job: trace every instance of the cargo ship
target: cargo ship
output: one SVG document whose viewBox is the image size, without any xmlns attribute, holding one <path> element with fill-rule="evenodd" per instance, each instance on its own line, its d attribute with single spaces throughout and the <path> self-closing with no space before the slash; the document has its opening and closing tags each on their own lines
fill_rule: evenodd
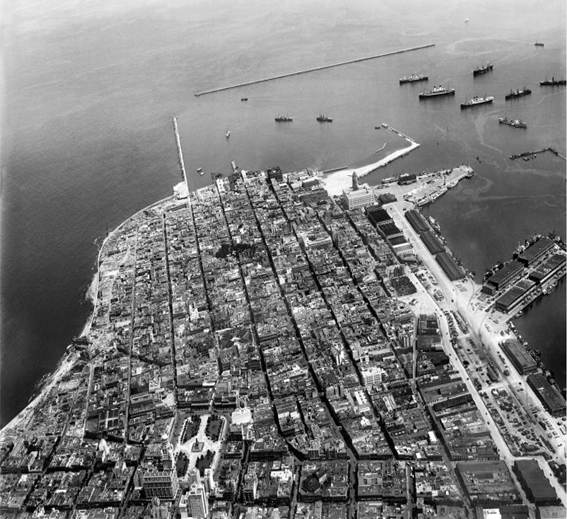
<svg viewBox="0 0 567 519">
<path fill-rule="evenodd" d="M 524 122 L 518 119 L 509 119 L 506 117 L 500 117 L 499 119 L 499 123 L 511 126 L 517 128 L 527 128 L 527 124 Z"/>
<path fill-rule="evenodd" d="M 448 89 L 441 86 L 436 86 L 438 87 L 433 87 L 433 89 L 429 91 L 425 91 L 418 94 L 420 99 L 425 98 L 442 96 L 455 95 L 455 89 Z"/>
<path fill-rule="evenodd" d="M 481 75 L 491 71 L 493 70 L 493 65 L 488 63 L 486 65 L 480 66 L 473 70 L 473 76 Z"/>
<path fill-rule="evenodd" d="M 466 102 L 461 104 L 461 109 L 471 108 L 472 107 L 484 104 L 492 103 L 494 101 L 494 97 L 492 96 L 482 97 L 474 96 L 474 97 Z"/>
<path fill-rule="evenodd" d="M 428 80 L 428 76 L 422 75 L 418 75 L 412 74 L 411 76 L 407 77 L 405 76 L 399 79 L 399 84 L 411 83 L 412 82 L 426 81 Z"/>
<path fill-rule="evenodd" d="M 325 114 L 321 114 L 315 119 L 319 122 L 333 122 L 333 119 L 329 117 L 324 115 Z"/>
<path fill-rule="evenodd" d="M 506 94 L 505 99 L 507 100 L 529 95 L 532 93 L 531 89 L 527 89 L 525 86 L 523 89 L 518 89 L 512 90 L 511 89 L 509 94 Z"/>
<path fill-rule="evenodd" d="M 547 80 L 540 81 L 540 85 L 543 86 L 551 86 L 566 85 L 566 79 L 555 79 L 553 76 L 551 80 Z"/>
<path fill-rule="evenodd" d="M 286 116 L 279 116 L 275 118 L 276 123 L 277 122 L 291 122 L 294 120 L 290 117 Z"/>
</svg>

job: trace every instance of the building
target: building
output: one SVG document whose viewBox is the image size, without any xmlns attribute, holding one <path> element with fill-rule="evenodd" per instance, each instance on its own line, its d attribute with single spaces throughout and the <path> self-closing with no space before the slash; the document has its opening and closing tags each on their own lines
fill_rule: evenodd
<svg viewBox="0 0 567 519">
<path fill-rule="evenodd" d="M 404 216 L 408 221 L 415 231 L 421 234 L 422 232 L 432 231 L 430 226 L 421 213 L 413 209 L 405 212 Z"/>
<path fill-rule="evenodd" d="M 527 381 L 530 386 L 549 412 L 553 415 L 561 416 L 565 414 L 566 408 L 566 401 L 558 390 L 548 382 L 547 378 L 542 374 L 536 373 L 528 376 Z"/>
<path fill-rule="evenodd" d="M 544 237 L 534 243 L 518 256 L 518 261 L 527 267 L 532 265 L 540 258 L 544 255 L 554 247 L 554 243 L 550 238 Z"/>
<path fill-rule="evenodd" d="M 552 505 L 561 504 L 556 493 L 536 460 L 532 459 L 516 460 L 513 469 L 517 477 L 529 500 L 537 505 Z"/>
<path fill-rule="evenodd" d="M 535 360 L 523 346 L 515 339 L 509 339 L 501 344 L 502 349 L 511 362 L 520 374 L 525 375 L 535 372 L 537 368 L 537 364 Z"/>
<path fill-rule="evenodd" d="M 188 512 L 188 517 L 195 519 L 206 519 L 209 511 L 208 497 L 202 484 L 193 483 L 190 488 L 190 490 L 181 498 L 185 499 L 187 514 Z M 181 510 L 181 503 L 180 508 Z"/>
<path fill-rule="evenodd" d="M 145 496 L 149 499 L 154 497 L 171 500 L 175 499 L 179 488 L 178 478 L 175 468 L 173 469 L 160 470 L 157 468 L 150 468 L 144 472 L 142 484 Z"/>
<path fill-rule="evenodd" d="M 387 211 L 379 206 L 373 206 L 366 209 L 367 215 L 371 222 L 376 226 L 383 224 L 389 223 L 393 223 L 393 219 Z"/>
<path fill-rule="evenodd" d="M 449 279 L 452 281 L 464 278 L 466 274 L 463 268 L 459 266 L 451 255 L 447 252 L 442 252 L 437 254 L 435 258 L 437 262 L 441 267 Z"/>
<path fill-rule="evenodd" d="M 522 307 L 531 300 L 531 297 L 536 288 L 536 284 L 534 281 L 527 279 L 522 279 L 495 301 L 495 309 L 505 313 L 512 313 Z"/>
<path fill-rule="evenodd" d="M 374 204 L 375 200 L 374 193 L 372 189 L 366 187 L 362 187 L 357 189 L 358 190 L 343 191 L 343 199 L 345 204 L 349 210 L 361 207 L 365 207 L 369 205 Z"/>
<path fill-rule="evenodd" d="M 524 265 L 516 261 L 511 261 L 507 263 L 487 280 L 482 290 L 483 293 L 492 294 L 496 291 L 500 290 L 511 284 L 523 271 Z"/>
</svg>

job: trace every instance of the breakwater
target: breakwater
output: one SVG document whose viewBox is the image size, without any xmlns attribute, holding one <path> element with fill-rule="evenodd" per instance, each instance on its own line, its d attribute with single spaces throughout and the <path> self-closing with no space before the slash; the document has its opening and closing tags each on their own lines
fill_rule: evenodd
<svg viewBox="0 0 567 519">
<path fill-rule="evenodd" d="M 435 46 L 435 44 L 428 44 L 424 45 L 398 50 L 376 55 L 359 58 L 322 66 L 302 70 L 269 77 L 260 79 L 212 89 L 195 93 L 196 97 L 236 88 L 293 76 L 299 75 L 346 65 L 380 58 L 403 53 L 415 51 Z"/>
</svg>

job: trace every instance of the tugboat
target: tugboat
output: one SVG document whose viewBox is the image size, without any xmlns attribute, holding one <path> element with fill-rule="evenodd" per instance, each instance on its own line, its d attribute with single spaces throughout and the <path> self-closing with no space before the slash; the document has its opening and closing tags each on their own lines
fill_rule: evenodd
<svg viewBox="0 0 567 519">
<path fill-rule="evenodd" d="M 291 122 L 294 120 L 290 117 L 286 116 L 279 116 L 275 118 L 276 123 L 277 122 Z"/>
<path fill-rule="evenodd" d="M 516 98 L 528 95 L 530 95 L 532 91 L 524 86 L 524 88 L 522 89 L 518 89 L 512 90 L 511 89 L 509 94 L 506 94 L 505 99 L 507 100 Z"/>
<path fill-rule="evenodd" d="M 499 119 L 499 123 L 511 126 L 517 128 L 527 128 L 527 124 L 525 122 L 518 119 L 509 119 L 506 117 L 500 117 Z"/>
<path fill-rule="evenodd" d="M 474 96 L 474 97 L 465 103 L 460 104 L 462 110 L 463 109 L 464 109 L 484 104 L 492 103 L 494 101 L 494 97 L 493 96 L 483 97 Z"/>
<path fill-rule="evenodd" d="M 473 70 L 473 76 L 482 75 L 488 72 L 493 70 L 493 65 L 488 63 L 486 65 L 480 66 Z"/>
<path fill-rule="evenodd" d="M 333 122 L 333 119 L 323 114 L 320 114 L 316 119 L 317 121 L 322 123 L 327 122 Z"/>
<path fill-rule="evenodd" d="M 411 74 L 411 76 L 407 77 L 405 76 L 399 79 L 399 85 L 412 82 L 426 81 L 428 80 L 428 76 Z"/>
<path fill-rule="evenodd" d="M 420 99 L 425 98 L 442 96 L 453 95 L 455 94 L 455 89 L 448 89 L 441 86 L 436 86 L 438 87 L 433 87 L 433 89 L 429 91 L 425 91 L 418 94 Z"/>
<path fill-rule="evenodd" d="M 549 80 L 540 81 L 540 85 L 543 86 L 551 86 L 566 85 L 566 79 L 556 79 L 553 77 L 551 78 L 553 79 Z"/>
</svg>

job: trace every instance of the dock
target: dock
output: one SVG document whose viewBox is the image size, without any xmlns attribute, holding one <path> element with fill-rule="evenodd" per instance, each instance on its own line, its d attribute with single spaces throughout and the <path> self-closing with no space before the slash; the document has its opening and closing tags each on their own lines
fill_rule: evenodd
<svg viewBox="0 0 567 519">
<path fill-rule="evenodd" d="M 530 158 L 534 157 L 538 154 L 548 152 L 552 153 L 564 160 L 566 160 L 564 156 L 563 156 L 555 149 L 551 147 L 546 147 L 548 148 L 543 148 L 538 150 L 532 151 L 523 152 L 518 154 L 512 154 L 508 159 L 515 160 L 519 158 Z"/>
<path fill-rule="evenodd" d="M 269 77 L 222 87 L 202 91 L 194 94 L 197 97 L 218 92 L 270 81 L 284 78 L 337 67 L 341 66 L 380 58 L 424 49 L 433 47 L 436 44 L 429 44 L 402 49 L 380 54 L 344 61 L 332 64 L 316 67 Z"/>
</svg>

